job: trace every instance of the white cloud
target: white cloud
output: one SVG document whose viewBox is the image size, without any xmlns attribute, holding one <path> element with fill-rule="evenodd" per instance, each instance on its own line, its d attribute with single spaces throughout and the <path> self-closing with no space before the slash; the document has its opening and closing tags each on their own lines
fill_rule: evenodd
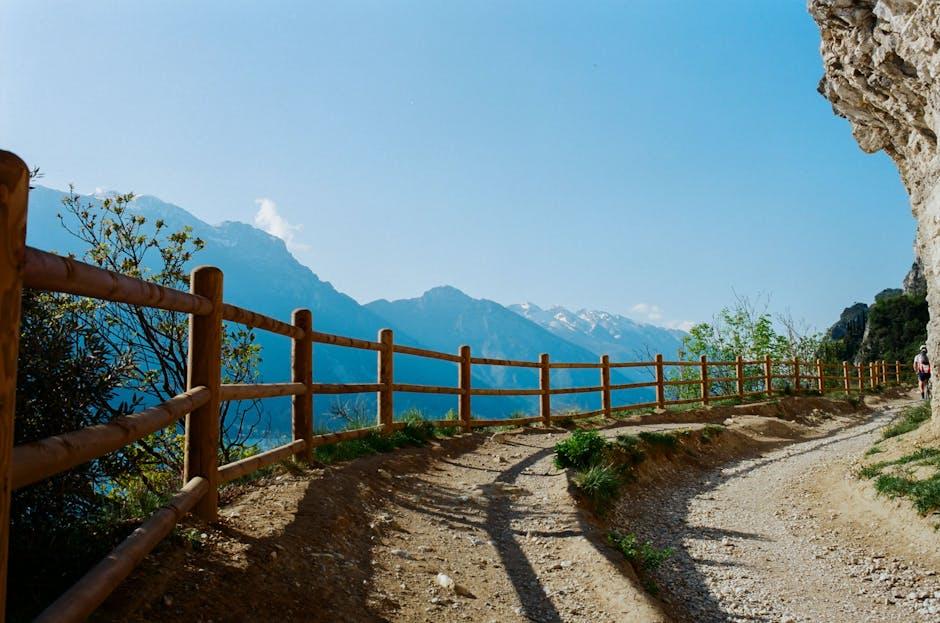
<svg viewBox="0 0 940 623">
<path fill-rule="evenodd" d="M 297 235 L 304 229 L 302 224 L 291 224 L 279 214 L 275 201 L 268 198 L 259 198 L 254 201 L 259 206 L 254 218 L 255 226 L 272 235 L 283 240 L 290 252 L 305 251 L 309 250 L 309 246 L 297 240 Z"/>
<path fill-rule="evenodd" d="M 682 321 L 675 321 L 666 323 L 666 327 L 672 329 L 678 329 L 686 332 L 690 331 L 692 327 L 696 324 L 694 321 L 688 320 Z"/>
<path fill-rule="evenodd" d="M 662 310 L 658 305 L 647 303 L 637 303 L 630 308 L 630 314 L 637 320 L 665 327 L 671 329 L 677 329 L 688 332 L 696 322 L 689 320 L 672 320 L 666 321 Z"/>
<path fill-rule="evenodd" d="M 646 303 L 639 303 L 631 307 L 631 312 L 649 321 L 658 321 L 662 319 L 662 312 L 659 306 Z"/>
</svg>

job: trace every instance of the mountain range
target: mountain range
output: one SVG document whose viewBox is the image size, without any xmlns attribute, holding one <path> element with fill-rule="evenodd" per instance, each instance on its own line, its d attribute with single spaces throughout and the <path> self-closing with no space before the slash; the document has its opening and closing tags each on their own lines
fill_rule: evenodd
<svg viewBox="0 0 940 623">
<path fill-rule="evenodd" d="M 380 328 L 393 328 L 396 342 L 455 354 L 462 343 L 470 345 L 474 356 L 534 360 L 545 351 L 557 361 L 592 362 L 605 352 L 614 360 L 647 359 L 647 353 L 674 353 L 681 342 L 682 332 L 640 323 L 608 312 L 581 310 L 575 313 L 558 306 L 544 310 L 530 303 L 505 307 L 493 301 L 473 298 L 448 285 L 431 289 L 418 298 L 390 301 L 382 299 L 363 305 L 338 290 L 295 259 L 281 239 L 240 221 L 209 225 L 184 209 L 151 196 L 138 196 L 129 208 L 151 222 L 162 218 L 170 232 L 187 226 L 207 244 L 196 256 L 196 263 L 215 265 L 223 270 L 225 301 L 277 318 L 288 319 L 293 309 L 306 306 L 312 310 L 316 330 L 374 341 Z M 27 243 L 52 252 L 82 256 L 85 244 L 66 231 L 57 214 L 63 213 L 66 225 L 73 225 L 61 205 L 65 192 L 37 185 L 30 193 Z M 318 344 L 315 348 L 314 379 L 321 382 L 372 382 L 375 377 L 375 353 Z M 456 364 L 396 354 L 395 379 L 406 384 L 455 385 L 457 377 Z M 262 348 L 262 376 L 265 383 L 290 379 L 290 340 L 258 330 L 257 339 Z M 535 369 L 475 365 L 472 383 L 478 387 L 538 387 L 538 378 Z M 473 410 L 482 417 L 501 417 L 516 411 L 535 411 L 538 403 L 529 397 L 475 397 Z M 433 417 L 454 406 L 454 397 L 403 393 L 396 396 L 396 411 L 417 406 Z M 553 370 L 552 386 L 597 384 L 596 370 Z M 264 402 L 274 432 L 289 430 L 289 400 L 279 399 Z M 595 395 L 557 396 L 552 405 L 558 408 L 598 408 Z M 333 427 L 329 414 L 332 398 L 315 399 L 319 427 Z M 626 401 L 645 402 L 650 396 L 646 390 L 633 390 Z M 629 382 L 638 377 L 620 373 L 615 382 Z M 89 202 L 99 202 L 100 196 L 82 197 Z M 374 402 L 374 396 L 364 398 L 368 409 Z M 644 373 L 630 369 L 633 375 Z"/>
</svg>

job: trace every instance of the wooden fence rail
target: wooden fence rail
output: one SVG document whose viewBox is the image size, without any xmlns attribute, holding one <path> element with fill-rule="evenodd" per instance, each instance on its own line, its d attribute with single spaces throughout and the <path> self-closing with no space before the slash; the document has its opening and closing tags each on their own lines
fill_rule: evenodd
<svg viewBox="0 0 940 623">
<path fill-rule="evenodd" d="M 703 356 L 695 361 L 664 360 L 662 353 L 649 362 L 612 362 L 606 354 L 597 362 L 555 362 L 546 353 L 534 361 L 472 356 L 470 345 L 461 346 L 455 354 L 396 344 L 392 330 L 384 328 L 373 341 L 316 331 L 310 310 L 296 309 L 289 323 L 224 302 L 223 273 L 215 267 L 198 267 L 191 272 L 191 292 L 182 292 L 25 246 L 28 176 L 26 165 L 15 155 L 0 150 L 0 527 L 0 623 L 4 620 L 9 516 L 11 492 L 122 448 L 185 418 L 184 483 L 178 494 L 38 617 L 41 621 L 80 621 L 90 615 L 188 511 L 209 522 L 217 519 L 219 486 L 287 458 L 309 462 L 316 447 L 378 434 L 387 435 L 405 425 L 394 418 L 395 392 L 454 395 L 457 403 L 457 421 L 434 421 L 435 426 L 459 426 L 466 432 L 479 427 L 540 423 L 546 427 L 561 419 L 610 416 L 614 413 L 697 403 L 707 406 L 717 401 L 772 394 L 780 390 L 857 391 L 903 381 L 901 362 L 871 362 L 867 367 L 841 363 L 758 360 L 709 361 Z M 13 447 L 13 434 L 21 291 L 25 287 L 189 314 L 187 391 L 161 404 L 112 421 Z M 226 465 L 218 465 L 219 407 L 223 401 L 291 397 L 292 442 Z M 291 338 L 291 380 L 283 383 L 223 384 L 221 380 L 223 320 Z M 347 393 L 375 393 L 377 408 L 375 426 L 314 436 L 314 396 Z M 314 344 L 376 351 L 375 383 L 314 383 Z M 455 387 L 398 383 L 394 382 L 394 354 L 441 360 L 458 364 Z M 472 414 L 473 396 L 538 396 L 538 415 L 506 419 L 477 419 Z M 538 369 L 538 388 L 481 388 L 472 385 L 473 366 L 506 366 Z M 598 393 L 601 409 L 577 413 L 552 413 L 552 395 Z M 597 369 L 599 385 L 553 388 L 551 370 Z M 650 382 L 611 383 L 611 370 L 644 367 L 653 372 Z M 613 405 L 614 393 L 653 387 L 655 401 Z"/>
</svg>

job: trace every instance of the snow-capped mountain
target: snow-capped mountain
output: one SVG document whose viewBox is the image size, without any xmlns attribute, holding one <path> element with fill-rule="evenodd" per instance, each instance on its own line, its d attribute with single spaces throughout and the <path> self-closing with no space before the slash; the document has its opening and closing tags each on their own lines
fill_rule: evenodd
<svg viewBox="0 0 940 623">
<path fill-rule="evenodd" d="M 624 316 L 604 311 L 582 309 L 575 312 L 560 306 L 544 309 L 531 302 L 507 306 L 510 310 L 544 327 L 559 337 L 579 345 L 597 354 L 608 354 L 613 361 L 648 360 L 651 354 L 661 353 L 671 359 L 681 347 L 684 332 L 635 321 Z"/>
</svg>

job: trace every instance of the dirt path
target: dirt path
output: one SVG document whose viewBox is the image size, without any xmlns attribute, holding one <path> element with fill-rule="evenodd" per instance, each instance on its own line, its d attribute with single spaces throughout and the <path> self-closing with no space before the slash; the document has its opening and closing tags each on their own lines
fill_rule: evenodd
<svg viewBox="0 0 940 623">
<path fill-rule="evenodd" d="M 619 519 L 627 528 L 679 552 L 658 574 L 666 605 L 651 597 L 621 555 L 603 541 L 607 529 L 574 503 L 566 475 L 552 466 L 552 446 L 568 433 L 560 430 L 464 436 L 331 467 L 282 472 L 230 495 L 218 526 L 189 525 L 191 540 L 163 545 L 118 592 L 96 618 L 113 621 L 315 621 L 652 622 L 676 619 L 695 621 L 806 621 L 903 620 L 912 610 L 886 603 L 899 591 L 919 591 L 911 601 L 924 610 L 934 607 L 935 578 L 925 571 L 908 569 L 863 548 L 839 548 L 819 499 L 799 487 L 813 479 L 806 471 L 842 454 L 863 451 L 884 414 L 877 421 L 773 452 L 760 459 L 739 463 L 720 474 L 685 464 L 647 460 L 643 468 L 701 475 L 677 486 L 632 489 L 624 498 Z M 742 430 L 757 423 L 775 434 L 814 435 L 859 423 L 859 416 L 801 415 L 816 403 L 801 398 L 763 407 L 756 405 L 731 409 Z M 657 423 L 607 429 L 604 434 L 703 426 L 688 421 L 702 416 L 691 413 L 646 417 L 645 422 L 666 418 L 687 419 L 685 423 Z M 745 450 L 743 436 L 728 434 L 728 448 L 709 443 L 712 465 Z M 726 415 L 716 409 L 707 416 L 720 422 Z M 759 447 L 786 442 L 777 436 Z"/>
<path fill-rule="evenodd" d="M 674 547 L 676 555 L 655 574 L 675 619 L 688 621 L 865 622 L 940 621 L 940 581 L 937 577 L 936 535 L 923 539 L 924 524 L 891 525 L 873 511 L 886 502 L 866 497 L 851 474 L 851 459 L 863 453 L 878 437 L 878 431 L 906 401 L 896 401 L 880 411 L 870 422 L 820 439 L 789 445 L 756 459 L 742 461 L 673 488 L 664 496 L 661 490 L 622 508 L 619 521 L 658 545 Z M 916 542 L 918 556 L 908 556 L 912 548 L 896 546 Z M 924 551 L 924 542 L 932 543 L 933 552 Z"/>
</svg>

